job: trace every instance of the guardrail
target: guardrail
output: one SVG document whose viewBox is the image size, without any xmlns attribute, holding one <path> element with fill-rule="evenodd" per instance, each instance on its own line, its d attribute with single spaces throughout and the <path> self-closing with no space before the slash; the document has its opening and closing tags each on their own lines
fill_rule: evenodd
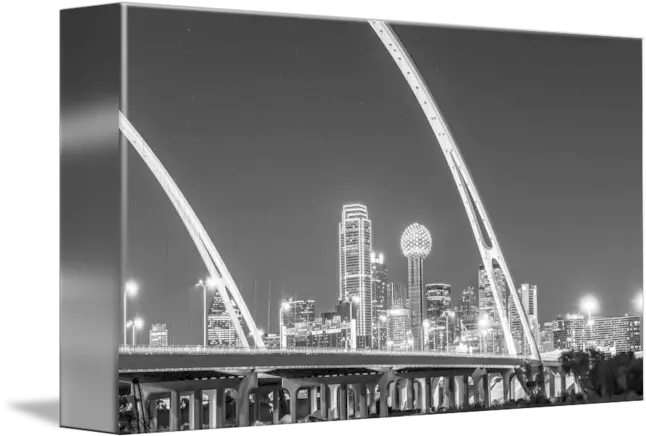
<svg viewBox="0 0 646 436">
<path fill-rule="evenodd" d="M 120 345 L 119 354 L 139 354 L 143 355 L 152 354 L 210 354 L 219 355 L 236 354 L 259 355 L 318 355 L 322 354 L 355 355 L 409 356 L 432 356 L 480 358 L 516 358 L 522 360 L 532 360 L 531 355 L 520 355 L 516 356 L 506 355 L 498 355 L 482 353 L 470 353 L 431 351 L 390 351 L 370 349 L 354 349 L 317 347 L 269 348 L 260 349 L 250 348 L 221 347 L 192 345 L 176 346 L 149 346 L 145 345 L 129 346 Z"/>
</svg>

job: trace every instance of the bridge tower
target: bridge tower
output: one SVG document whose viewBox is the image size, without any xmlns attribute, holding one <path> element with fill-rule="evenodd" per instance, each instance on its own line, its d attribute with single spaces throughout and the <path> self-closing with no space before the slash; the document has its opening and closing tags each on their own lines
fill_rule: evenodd
<svg viewBox="0 0 646 436">
<path fill-rule="evenodd" d="M 492 289 L 497 311 L 500 317 L 508 353 L 513 355 L 517 354 L 505 308 L 502 304 L 504 294 L 494 276 L 494 266 L 497 265 L 501 268 L 508 285 L 510 295 L 519 311 L 519 315 L 523 330 L 531 349 L 532 357 L 540 361 L 540 355 L 529 325 L 527 317 L 514 285 L 510 271 L 492 225 L 474 182 L 450 130 L 428 88 L 411 58 L 390 26 L 386 22 L 370 20 L 369 23 L 390 55 L 397 65 L 417 100 L 444 154 L 464 205 Z"/>
</svg>

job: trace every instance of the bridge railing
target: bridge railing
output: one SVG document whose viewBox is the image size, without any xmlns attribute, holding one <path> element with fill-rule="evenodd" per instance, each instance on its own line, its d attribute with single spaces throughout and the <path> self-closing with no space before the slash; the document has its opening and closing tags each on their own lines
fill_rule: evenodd
<svg viewBox="0 0 646 436">
<path fill-rule="evenodd" d="M 221 347 L 214 346 L 188 345 L 174 346 L 123 345 L 119 346 L 119 354 L 136 354 L 140 355 L 153 354 L 203 354 L 226 355 L 236 354 L 257 355 L 317 355 L 324 354 L 349 355 L 417 356 L 434 356 L 484 358 L 503 358 L 507 357 L 519 359 L 532 359 L 531 355 L 520 355 L 516 356 L 481 353 L 476 353 L 433 351 L 390 351 L 374 349 L 356 349 L 313 347 L 293 347 L 257 349 L 253 348 Z"/>
</svg>

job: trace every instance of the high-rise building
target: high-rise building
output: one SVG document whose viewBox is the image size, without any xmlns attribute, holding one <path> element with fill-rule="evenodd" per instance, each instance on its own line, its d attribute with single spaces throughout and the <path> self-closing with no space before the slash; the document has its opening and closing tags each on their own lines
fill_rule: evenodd
<svg viewBox="0 0 646 436">
<path fill-rule="evenodd" d="M 313 321 L 303 322 L 297 322 L 292 326 L 285 329 L 286 336 L 285 341 L 287 347 L 305 347 L 344 348 L 348 348 L 351 337 L 351 328 L 350 323 L 342 321 L 341 316 L 336 316 L 331 320 L 323 320 L 320 316 Z"/>
<path fill-rule="evenodd" d="M 149 334 L 149 345 L 158 347 L 163 346 L 168 346 L 168 331 L 165 323 L 160 323 L 156 324 L 153 324 L 150 329 Z"/>
<path fill-rule="evenodd" d="M 549 352 L 554 350 L 554 326 L 555 322 L 544 322 L 542 327 L 540 331 L 540 342 L 539 344 L 540 348 L 540 352 Z"/>
<path fill-rule="evenodd" d="M 413 345 L 414 350 L 422 350 L 422 336 L 423 320 L 426 313 L 426 307 L 425 298 L 423 298 L 423 260 L 430 254 L 432 243 L 431 235 L 427 228 L 417 223 L 414 223 L 407 227 L 403 233 L 400 241 L 402 252 L 408 260 L 408 294 L 410 301 L 410 317 Z"/>
<path fill-rule="evenodd" d="M 445 350 L 447 346 L 447 340 L 450 344 L 453 340 L 451 332 L 453 325 L 447 312 L 450 308 L 451 296 L 450 297 L 451 287 L 449 284 L 437 283 L 425 285 L 425 299 L 426 311 L 424 319 L 428 321 L 428 328 L 424 338 L 425 344 L 429 344 L 425 348 L 429 350 Z M 448 320 L 451 324 L 447 328 Z"/>
<path fill-rule="evenodd" d="M 373 335 L 373 348 L 385 348 L 386 340 L 386 322 L 387 296 L 387 269 L 384 260 L 383 252 L 378 255 L 372 252 L 371 257 L 372 285 L 372 297 L 373 311 L 372 315 L 373 327 L 372 331 Z"/>
<path fill-rule="evenodd" d="M 282 326 L 289 328 L 294 327 L 295 323 L 313 322 L 315 317 L 315 300 L 296 300 L 290 299 L 282 303 L 281 314 L 282 318 L 281 320 Z"/>
<path fill-rule="evenodd" d="M 639 316 L 625 315 L 626 316 L 594 318 L 591 326 L 591 344 L 595 347 L 608 352 L 615 353 L 632 351 L 637 352 L 642 351 L 640 328 L 641 321 Z"/>
<path fill-rule="evenodd" d="M 410 314 L 408 309 L 403 308 L 387 309 L 387 335 L 386 349 L 390 351 L 402 351 L 411 350 L 413 345 L 413 339 L 411 334 L 410 321 Z"/>
<path fill-rule="evenodd" d="M 500 315 L 497 310 L 494 298 L 493 290 L 489 282 L 484 265 L 480 265 L 478 272 L 478 292 L 479 316 L 490 319 L 490 325 L 485 336 L 485 342 L 484 347 L 486 352 L 496 354 L 502 354 L 506 353 L 506 345 Z M 507 310 L 507 304 L 508 290 L 507 283 L 502 270 L 498 265 L 494 265 L 493 270 L 494 279 L 498 286 L 498 288 L 503 290 L 501 297 L 501 306 L 503 310 Z"/>
<path fill-rule="evenodd" d="M 460 298 L 458 310 L 458 318 L 462 323 L 473 322 L 478 319 L 479 312 L 478 299 L 478 295 L 475 290 L 474 286 L 469 286 L 462 291 Z"/>
<path fill-rule="evenodd" d="M 580 314 L 566 314 L 565 316 L 559 315 L 552 323 L 554 349 L 581 349 L 586 348 L 586 342 L 589 341 L 589 331 L 586 319 Z"/>
<path fill-rule="evenodd" d="M 537 310 L 538 310 L 537 301 L 537 285 L 522 284 L 518 291 L 518 296 L 524 309 L 530 328 L 532 334 L 536 343 L 540 342 L 539 326 Z M 531 348 L 526 338 L 518 310 L 517 310 L 512 297 L 508 298 L 508 312 L 510 328 L 517 352 L 524 354 L 531 354 Z"/>
<path fill-rule="evenodd" d="M 219 293 L 216 293 L 213 299 L 207 315 L 207 335 L 208 345 L 222 347 L 235 347 L 239 346 L 239 341 L 231 318 L 225 307 L 224 303 Z M 233 307 L 241 326 L 244 326 L 244 321 L 241 313 L 234 300 L 232 300 Z"/>
<path fill-rule="evenodd" d="M 389 282 L 387 285 L 387 309 L 409 308 L 409 302 L 407 290 L 406 285 L 402 283 L 395 283 Z"/>
<path fill-rule="evenodd" d="M 356 324 L 357 346 L 370 347 L 372 340 L 372 278 L 371 263 L 372 241 L 372 228 L 366 206 L 359 204 L 348 204 L 343 206 L 341 221 L 339 225 L 339 255 L 340 269 L 339 296 L 340 300 L 352 301 L 357 300 L 357 317 L 352 319 Z"/>
</svg>

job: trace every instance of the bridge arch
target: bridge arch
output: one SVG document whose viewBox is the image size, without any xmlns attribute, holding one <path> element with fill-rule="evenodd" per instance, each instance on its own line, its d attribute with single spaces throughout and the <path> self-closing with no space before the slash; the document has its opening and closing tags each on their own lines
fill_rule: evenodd
<svg viewBox="0 0 646 436">
<path fill-rule="evenodd" d="M 431 127 L 447 161 L 465 208 L 493 294 L 497 313 L 500 318 L 508 354 L 517 355 L 502 297 L 505 290 L 501 289 L 494 276 L 492 264 L 495 260 L 499 264 L 511 296 L 518 311 L 523 330 L 530 346 L 532 357 L 538 360 L 542 359 L 529 325 L 525 312 L 514 285 L 511 274 L 502 252 L 492 225 L 474 182 L 450 130 L 425 82 L 411 58 L 390 26 L 382 21 L 369 20 L 369 23 L 390 55 L 397 65 L 417 100 Z"/>
</svg>

